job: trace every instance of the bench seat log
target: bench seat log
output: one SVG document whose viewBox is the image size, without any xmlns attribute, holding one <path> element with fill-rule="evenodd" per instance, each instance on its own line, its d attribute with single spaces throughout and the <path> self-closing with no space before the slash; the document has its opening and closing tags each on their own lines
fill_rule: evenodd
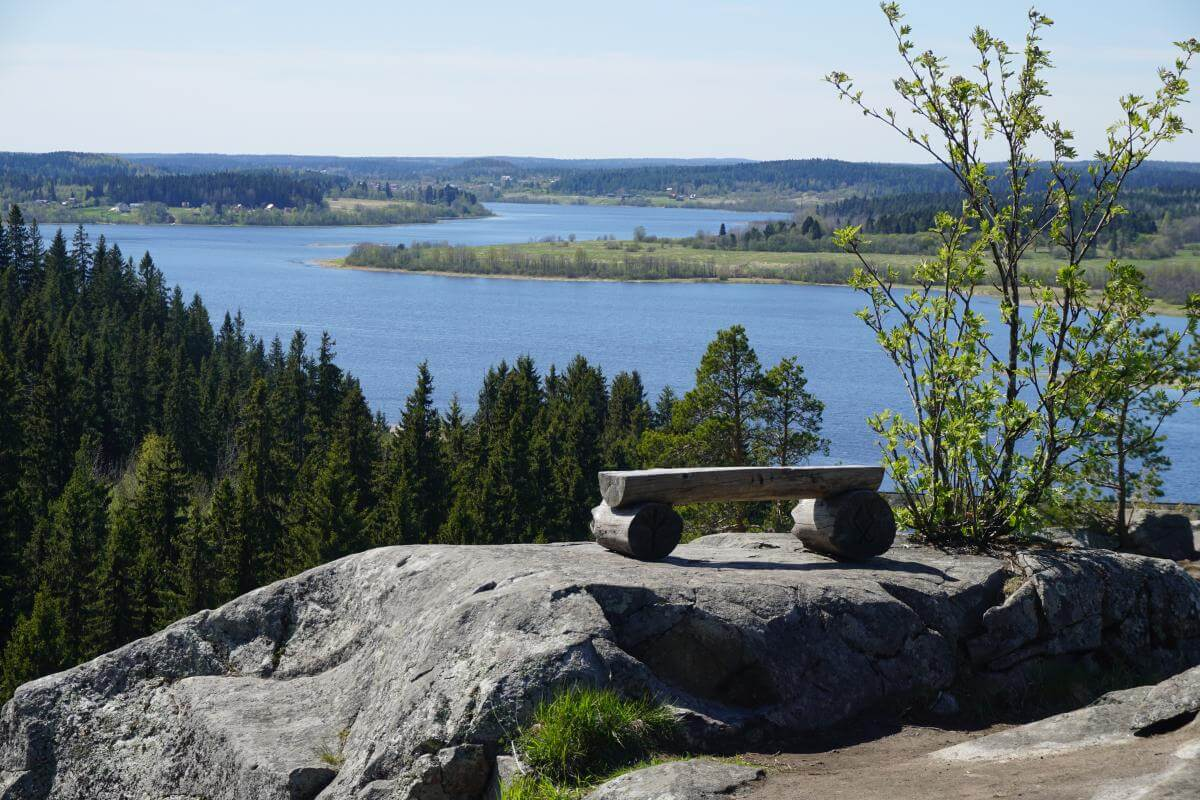
<svg viewBox="0 0 1200 800">
<path fill-rule="evenodd" d="M 682 517 L 667 503 L 642 503 L 615 509 L 604 503 L 592 509 L 592 532 L 597 543 L 606 548 L 642 560 L 658 560 L 666 557 L 681 541 L 683 526 Z"/>
<path fill-rule="evenodd" d="M 852 560 L 863 560 L 885 553 L 894 542 L 896 527 L 894 513 L 885 499 L 874 490 L 853 490 L 828 497 L 801 500 L 793 510 L 792 515 L 795 525 L 792 532 L 810 550 L 837 558 Z"/>
<path fill-rule="evenodd" d="M 824 497 L 858 489 L 875 490 L 881 485 L 884 472 L 880 466 L 830 466 L 826 467 L 733 467 L 662 469 L 599 472 L 599 480 L 602 497 L 609 507 L 614 508 L 647 502 L 682 504 L 715 501 L 747 501 L 792 500 Z"/>
</svg>

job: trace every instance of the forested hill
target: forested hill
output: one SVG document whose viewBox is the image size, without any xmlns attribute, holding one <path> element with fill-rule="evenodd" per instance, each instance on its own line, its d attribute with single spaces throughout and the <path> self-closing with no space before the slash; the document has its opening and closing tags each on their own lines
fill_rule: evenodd
<svg viewBox="0 0 1200 800">
<path fill-rule="evenodd" d="M 320 205 L 329 189 L 341 186 L 332 179 L 317 175 L 294 174 L 277 171 L 256 171 L 252 172 L 220 172 L 182 175 L 117 175 L 92 183 L 88 189 L 92 196 L 106 198 L 108 202 L 156 202 L 171 206 L 189 205 L 198 206 L 206 204 L 219 207 L 238 204 L 254 207 L 272 204 L 280 207 Z"/>
<path fill-rule="evenodd" d="M 60 184 L 82 184 L 119 177 L 132 176 L 152 171 L 149 167 L 137 165 L 114 156 L 100 154 L 70 152 L 32 153 L 0 152 L 0 193 L 6 192 L 17 195 L 38 191 L 47 185 Z"/>
<path fill-rule="evenodd" d="M 482 174 L 494 171 L 516 172 L 533 171 L 554 173 L 599 169 L 618 169 L 649 166 L 695 166 L 740 163 L 746 159 L 628 158 L 569 159 L 518 156 L 460 157 L 379 157 L 320 156 L 273 154 L 211 154 L 195 153 L 147 154 L 133 153 L 119 156 L 131 163 L 177 173 L 210 172 L 214 171 L 278 169 L 316 171 L 356 178 L 382 178 L 447 177 Z"/>
<path fill-rule="evenodd" d="M 743 191 L 802 192 L 819 192 L 851 187 L 866 193 L 931 192 L 953 191 L 953 180 L 942 170 L 923 165 L 877 164 L 818 159 L 805 159 L 708 166 L 663 166 L 594 170 L 564 175 L 555 186 L 556 191 L 567 194 L 624 194 L 661 191 L 670 186 L 678 193 L 728 194 Z"/>
<path fill-rule="evenodd" d="M 751 192 L 803 194 L 844 190 L 850 194 L 862 196 L 949 193 L 958 191 L 953 176 L 936 165 L 853 162 L 823 159 L 803 159 L 700 166 L 669 165 L 618 169 L 587 170 L 563 175 L 554 185 L 554 191 L 561 194 L 615 195 L 662 192 L 669 188 L 677 195 L 695 193 L 707 196 Z M 1170 191 L 1200 189 L 1200 170 L 1196 164 L 1165 162 L 1146 164 L 1130 178 L 1129 188 L 1154 188 Z M 1034 181 L 1043 181 L 1050 176 L 1044 170 Z M 998 166 L 992 173 L 1002 174 Z"/>
</svg>

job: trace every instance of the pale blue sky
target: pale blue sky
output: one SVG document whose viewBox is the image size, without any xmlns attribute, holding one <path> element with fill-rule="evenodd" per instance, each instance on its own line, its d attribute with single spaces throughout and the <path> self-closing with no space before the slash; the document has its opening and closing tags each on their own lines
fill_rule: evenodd
<svg viewBox="0 0 1200 800">
<path fill-rule="evenodd" d="M 892 102 L 888 80 L 898 71 L 894 43 L 874 0 L 747 2 L 729 0 L 568 2 L 564 0 L 493 2 L 318 2 L 82 0 L 0 0 L 0 149 L 43 150 L 255 152 L 360 155 L 447 155 L 836 157 L 857 160 L 921 160 L 919 153 L 837 101 L 820 76 L 834 68 L 846 70 L 882 104 Z M 1155 67 L 1174 58 L 1173 40 L 1200 35 L 1200 0 L 1049 0 L 1038 6 L 1058 22 L 1045 39 L 1055 58 L 1053 111 L 1076 132 L 1086 152 L 1113 118 L 1117 94 L 1155 88 Z M 970 29 L 979 23 L 1017 43 L 1028 3 L 1009 0 L 912 0 L 904 4 L 918 44 L 958 58 L 965 70 Z M 1191 134 L 1160 153 L 1164 157 L 1200 161 L 1200 137 Z M 1189 114 L 1200 129 L 1200 108 Z"/>
</svg>

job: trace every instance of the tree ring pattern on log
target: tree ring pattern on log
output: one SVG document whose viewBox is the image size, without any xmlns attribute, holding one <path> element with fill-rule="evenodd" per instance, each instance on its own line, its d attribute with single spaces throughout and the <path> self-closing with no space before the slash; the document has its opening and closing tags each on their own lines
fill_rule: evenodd
<svg viewBox="0 0 1200 800">
<path fill-rule="evenodd" d="M 863 560 L 885 553 L 895 541 L 896 527 L 894 513 L 885 499 L 873 490 L 854 490 L 825 498 L 802 500 L 793 511 L 793 517 L 797 524 L 792 532 L 811 550 L 835 557 L 853 560 Z"/>
<path fill-rule="evenodd" d="M 667 556 L 681 541 L 683 529 L 683 520 L 670 504 L 649 502 L 614 509 L 603 503 L 592 510 L 592 532 L 597 542 L 606 548 L 642 560 L 659 560 Z"/>
</svg>

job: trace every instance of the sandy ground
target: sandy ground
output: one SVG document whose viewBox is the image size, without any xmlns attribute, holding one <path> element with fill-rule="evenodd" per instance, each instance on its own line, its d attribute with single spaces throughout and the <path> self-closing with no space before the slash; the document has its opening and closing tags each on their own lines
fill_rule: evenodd
<svg viewBox="0 0 1200 800">
<path fill-rule="evenodd" d="M 784 753 L 744 753 L 745 760 L 766 767 L 767 779 L 745 795 L 753 800 L 940 800 L 992 800 L 996 798 L 1048 798 L 1054 800 L 1089 800 L 1108 783 L 1157 771 L 1177 748 L 1200 735 L 1200 722 L 1174 732 L 1150 738 L 1052 756 L 1035 757 L 1004 762 L 951 763 L 928 757 L 935 750 L 1004 729 L 1004 725 L 976 731 L 960 731 L 910 725 L 872 739 L 870 731 L 848 736 L 845 742 L 822 750 L 823 745 L 790 747 Z"/>
</svg>

